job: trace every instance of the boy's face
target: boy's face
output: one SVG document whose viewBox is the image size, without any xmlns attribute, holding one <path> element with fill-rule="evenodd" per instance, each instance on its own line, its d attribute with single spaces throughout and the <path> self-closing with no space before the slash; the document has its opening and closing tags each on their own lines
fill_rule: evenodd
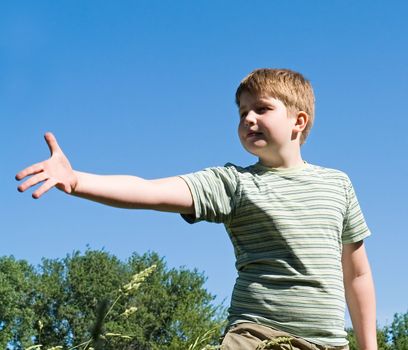
<svg viewBox="0 0 408 350">
<path fill-rule="evenodd" d="M 269 158 L 291 142 L 293 135 L 293 129 L 297 119 L 292 116 L 288 115 L 288 110 L 282 101 L 271 97 L 263 97 L 254 95 L 244 91 L 240 97 L 240 109 L 239 107 L 240 120 L 238 130 L 240 140 L 244 148 L 249 152 L 259 157 L 261 162 Z"/>
</svg>

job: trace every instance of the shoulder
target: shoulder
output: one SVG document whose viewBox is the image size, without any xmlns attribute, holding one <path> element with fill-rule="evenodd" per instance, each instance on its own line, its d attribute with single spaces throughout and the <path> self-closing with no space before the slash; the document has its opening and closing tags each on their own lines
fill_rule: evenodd
<svg viewBox="0 0 408 350">
<path fill-rule="evenodd" d="M 320 166 L 318 165 L 308 164 L 308 172 L 314 176 L 319 178 L 325 181 L 337 183 L 341 183 L 341 184 L 349 186 L 351 183 L 351 181 L 349 177 L 344 171 L 337 169 Z"/>
</svg>

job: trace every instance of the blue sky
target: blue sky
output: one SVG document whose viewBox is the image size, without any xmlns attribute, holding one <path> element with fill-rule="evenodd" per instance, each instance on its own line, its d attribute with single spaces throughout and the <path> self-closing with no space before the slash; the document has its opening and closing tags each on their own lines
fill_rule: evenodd
<svg viewBox="0 0 408 350">
<path fill-rule="evenodd" d="M 241 149 L 236 132 L 238 117 L 234 103 L 234 92 L 241 79 L 253 69 L 261 67 L 284 67 L 301 71 L 313 84 L 317 100 L 315 125 L 303 152 L 304 159 L 311 163 L 345 170 L 352 179 L 367 221 L 374 235 L 366 241 L 376 283 L 378 303 L 378 320 L 381 325 L 391 321 L 394 313 L 408 311 L 408 284 L 406 271 L 408 174 L 406 125 L 407 121 L 408 76 L 407 25 L 405 16 L 408 6 L 404 1 L 235 1 L 82 1 L 0 2 L 0 107 L 1 145 L 0 149 L 2 196 L 0 204 L 0 255 L 10 255 L 38 264 L 42 257 L 59 258 L 75 250 L 103 249 L 125 259 L 135 252 L 157 251 L 173 267 L 185 266 L 203 271 L 208 278 L 207 289 L 228 303 L 235 278 L 233 249 L 222 226 L 204 223 L 189 226 L 176 214 L 114 209 L 68 196 L 55 189 L 38 201 L 16 191 L 15 174 L 24 167 L 48 157 L 48 150 L 42 136 L 47 131 L 53 131 L 76 170 L 105 174 L 133 174 L 150 179 L 186 173 L 229 162 L 246 166 L 256 160 Z"/>
</svg>

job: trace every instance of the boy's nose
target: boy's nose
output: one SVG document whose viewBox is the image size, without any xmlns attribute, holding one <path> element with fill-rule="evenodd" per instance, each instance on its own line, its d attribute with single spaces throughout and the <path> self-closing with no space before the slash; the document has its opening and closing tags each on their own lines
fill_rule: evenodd
<svg viewBox="0 0 408 350">
<path fill-rule="evenodd" d="M 246 115 L 244 123 L 245 128 L 255 124 L 256 122 L 256 117 L 254 112 L 251 111 Z"/>
</svg>

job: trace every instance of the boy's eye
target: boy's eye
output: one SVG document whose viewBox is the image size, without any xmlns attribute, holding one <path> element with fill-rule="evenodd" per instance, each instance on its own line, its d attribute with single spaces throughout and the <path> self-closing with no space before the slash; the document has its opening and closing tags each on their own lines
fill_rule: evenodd
<svg viewBox="0 0 408 350">
<path fill-rule="evenodd" d="M 241 112 L 239 116 L 240 116 L 240 119 L 242 119 L 246 117 L 248 113 L 249 112 Z"/>
<path fill-rule="evenodd" d="M 258 114 L 262 114 L 267 112 L 268 111 L 268 107 L 258 107 L 256 110 Z"/>
</svg>

